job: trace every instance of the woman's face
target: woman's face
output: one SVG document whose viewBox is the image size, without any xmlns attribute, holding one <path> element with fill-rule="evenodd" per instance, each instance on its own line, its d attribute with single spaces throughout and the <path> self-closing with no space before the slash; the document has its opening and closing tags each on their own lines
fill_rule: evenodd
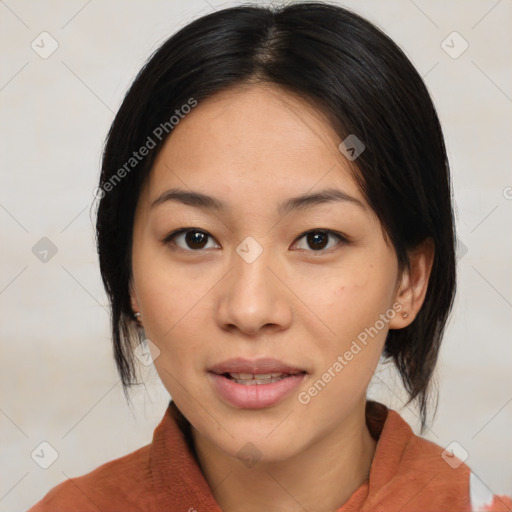
<svg viewBox="0 0 512 512">
<path fill-rule="evenodd" d="M 366 389 L 379 360 L 388 329 L 402 326 L 397 301 L 399 278 L 396 254 L 385 242 L 379 220 L 363 198 L 338 147 L 341 141 L 322 117 L 305 102 L 274 87 L 261 85 L 228 90 L 198 104 L 175 128 L 159 154 L 138 203 L 134 224 L 132 306 L 141 313 L 146 336 L 160 351 L 154 365 L 169 394 L 200 436 L 227 454 L 239 456 L 249 449 L 268 460 L 284 460 L 308 448 L 331 433 L 340 432 L 365 410 Z M 218 204 L 165 198 L 165 193 L 170 190 L 208 195 Z M 335 191 L 322 200 L 292 200 L 301 196 L 318 194 L 327 189 Z M 244 367 L 239 361 L 223 364 L 234 357 L 246 360 Z M 168 238 L 169 233 L 182 229 L 190 230 Z M 258 373 L 258 383 L 244 379 Z M 266 364 L 260 360 L 268 358 L 277 360 Z"/>
</svg>

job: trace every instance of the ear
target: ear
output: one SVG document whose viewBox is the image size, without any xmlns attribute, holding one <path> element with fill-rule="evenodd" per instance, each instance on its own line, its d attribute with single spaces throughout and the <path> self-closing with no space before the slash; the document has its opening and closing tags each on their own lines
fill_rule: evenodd
<svg viewBox="0 0 512 512">
<path fill-rule="evenodd" d="M 423 304 L 426 294 L 433 263 L 435 251 L 434 243 L 432 239 L 427 239 L 415 249 L 409 252 L 410 270 L 405 269 L 399 279 L 394 304 L 399 303 L 401 307 L 394 308 L 398 313 L 389 323 L 389 329 L 401 329 L 411 324 L 417 315 Z"/>
</svg>

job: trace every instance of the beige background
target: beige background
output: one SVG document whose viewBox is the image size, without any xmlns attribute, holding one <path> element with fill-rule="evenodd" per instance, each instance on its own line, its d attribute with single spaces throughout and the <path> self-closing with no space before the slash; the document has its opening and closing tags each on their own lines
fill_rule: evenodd
<svg viewBox="0 0 512 512">
<path fill-rule="evenodd" d="M 0 133 L 1 155 L 0 212 L 1 249 L 0 292 L 1 322 L 0 415 L 1 443 L 0 512 L 21 512 L 41 498 L 50 488 L 66 478 L 79 475 L 148 443 L 167 405 L 168 396 L 154 372 L 146 373 L 146 384 L 133 391 L 131 409 L 124 399 L 110 349 L 108 310 L 97 263 L 91 208 L 104 137 L 126 90 L 140 67 L 153 50 L 177 29 L 202 14 L 235 3 L 206 0 L 156 1 L 87 0 L 57 1 L 4 0 L 0 2 Z M 437 1 L 415 0 L 353 0 L 342 3 L 379 25 L 402 46 L 426 81 L 436 103 L 446 135 L 453 173 L 458 232 L 460 241 L 458 298 L 442 351 L 439 372 L 440 402 L 437 417 L 426 437 L 445 447 L 455 440 L 470 454 L 467 463 L 494 492 L 512 493 L 512 314 L 511 227 L 512 207 L 511 145 L 512 109 L 512 4 L 510 0 Z M 371 395 L 394 407 L 417 429 L 415 410 L 401 407 L 403 395 L 394 376 L 383 369 L 372 386 Z M 47 470 L 40 468 L 30 455 L 45 440 L 59 455 Z M 49 238 L 58 251 L 44 264 L 31 250 L 42 237 Z M 50 36 L 37 36 L 45 30 L 58 44 L 56 52 L 44 59 L 31 48 L 32 41 L 51 50 Z M 470 45 L 458 58 L 451 58 L 465 46 L 464 40 Z"/>
</svg>

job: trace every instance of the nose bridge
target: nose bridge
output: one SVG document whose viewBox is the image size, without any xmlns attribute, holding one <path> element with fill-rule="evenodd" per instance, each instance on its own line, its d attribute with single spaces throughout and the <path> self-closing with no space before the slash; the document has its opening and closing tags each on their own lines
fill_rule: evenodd
<svg viewBox="0 0 512 512">
<path fill-rule="evenodd" d="M 290 309 L 275 277 L 268 267 L 275 266 L 272 261 L 272 250 L 265 247 L 254 237 L 248 235 L 235 249 L 231 264 L 233 269 L 223 290 L 221 299 L 219 321 L 225 325 L 235 325 L 242 331 L 254 333 L 263 326 L 269 324 L 278 324 L 282 327 L 290 321 Z"/>
<path fill-rule="evenodd" d="M 252 236 L 247 236 L 235 249 L 235 253 L 232 260 L 235 272 L 232 277 L 233 281 L 232 286 L 239 293 L 248 294 L 250 300 L 250 293 L 255 294 L 252 300 L 257 300 L 259 294 L 268 294 L 272 285 L 270 282 L 271 273 L 267 267 L 272 265 L 270 256 L 272 251 L 267 246 L 263 247 L 263 242 L 258 240 Z"/>
</svg>

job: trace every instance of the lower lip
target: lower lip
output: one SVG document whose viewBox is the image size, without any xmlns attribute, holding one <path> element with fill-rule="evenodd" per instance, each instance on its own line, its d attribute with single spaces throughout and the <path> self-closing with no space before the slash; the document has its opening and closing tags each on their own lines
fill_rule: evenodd
<svg viewBox="0 0 512 512">
<path fill-rule="evenodd" d="M 225 400 L 236 407 L 248 409 L 258 409 L 272 406 L 278 403 L 293 391 L 303 380 L 306 374 L 303 373 L 287 377 L 275 382 L 267 384 L 249 385 L 239 384 L 227 377 L 209 372 L 209 375 L 218 394 Z"/>
</svg>

